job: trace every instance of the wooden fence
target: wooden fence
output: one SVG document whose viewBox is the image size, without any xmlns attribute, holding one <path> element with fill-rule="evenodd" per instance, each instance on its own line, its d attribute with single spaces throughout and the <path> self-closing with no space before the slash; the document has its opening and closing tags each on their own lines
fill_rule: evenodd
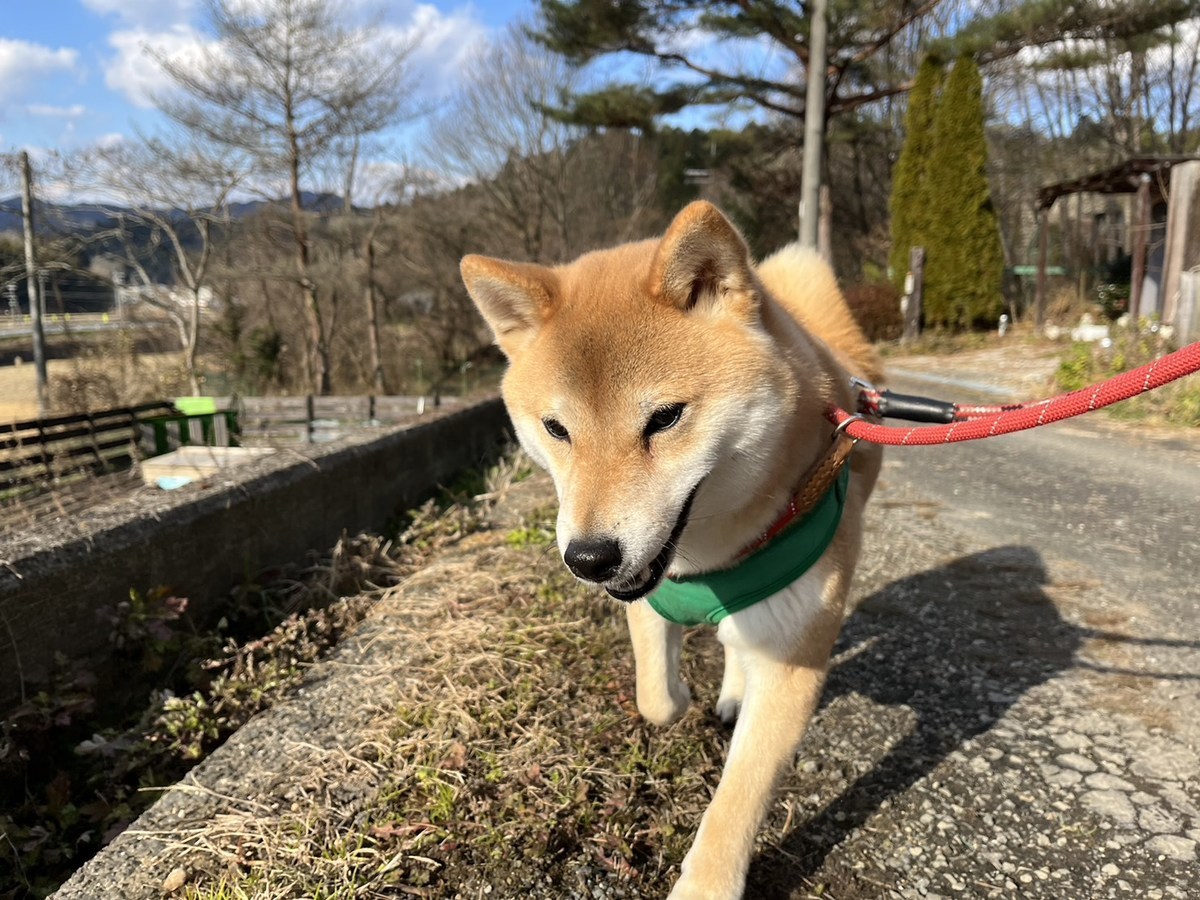
<svg viewBox="0 0 1200 900">
<path fill-rule="evenodd" d="M 428 398 L 416 396 L 309 396 L 216 398 L 217 409 L 236 409 L 240 434 L 245 441 L 255 443 L 295 440 L 308 443 L 329 441 L 355 428 L 403 423 L 423 414 Z"/>
<path fill-rule="evenodd" d="M 144 424 L 176 413 L 174 406 L 165 400 L 137 406 L 24 421 L 0 426 L 0 494 L 41 482 L 56 480 L 78 473 L 111 471 L 128 467 L 142 444 L 149 438 Z"/>
<path fill-rule="evenodd" d="M 133 460 L 156 456 L 186 445 L 226 446 L 239 443 L 324 442 L 363 427 L 396 424 L 412 420 L 424 413 L 426 398 L 414 396 L 303 396 L 279 397 L 214 398 L 203 404 L 203 412 L 194 411 L 196 404 L 180 402 L 184 412 L 166 400 L 138 406 L 25 421 L 0 426 L 0 498 L 22 488 L 55 482 L 81 473 L 116 471 L 129 467 Z"/>
</svg>

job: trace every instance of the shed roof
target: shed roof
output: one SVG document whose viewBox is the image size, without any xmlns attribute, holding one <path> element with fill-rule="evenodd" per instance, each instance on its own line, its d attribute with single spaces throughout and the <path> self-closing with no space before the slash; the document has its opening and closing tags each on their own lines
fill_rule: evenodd
<svg viewBox="0 0 1200 900">
<path fill-rule="evenodd" d="M 1079 193 L 1124 194 L 1136 192 L 1143 176 L 1148 176 L 1157 184 L 1160 195 L 1165 197 L 1167 177 L 1172 166 L 1179 163 L 1200 159 L 1194 156 L 1146 156 L 1130 158 L 1114 166 L 1074 179 L 1042 187 L 1038 193 L 1038 210 L 1048 209 L 1059 197 Z"/>
</svg>

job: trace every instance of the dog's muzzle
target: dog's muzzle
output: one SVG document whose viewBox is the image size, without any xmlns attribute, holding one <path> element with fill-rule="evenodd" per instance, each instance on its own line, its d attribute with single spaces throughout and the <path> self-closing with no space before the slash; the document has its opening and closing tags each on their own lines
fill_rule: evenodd
<svg viewBox="0 0 1200 900">
<path fill-rule="evenodd" d="M 699 487 L 698 483 L 690 492 L 682 508 L 670 535 L 657 556 L 643 569 L 631 577 L 609 584 L 605 584 L 605 590 L 614 598 L 623 602 L 632 602 L 642 598 L 658 587 L 673 560 L 678 543 L 687 525 L 693 502 Z"/>
</svg>

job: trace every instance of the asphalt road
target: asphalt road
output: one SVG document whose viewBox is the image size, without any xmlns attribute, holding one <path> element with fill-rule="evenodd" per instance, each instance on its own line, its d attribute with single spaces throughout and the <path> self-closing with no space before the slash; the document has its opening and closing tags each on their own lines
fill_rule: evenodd
<svg viewBox="0 0 1200 900">
<path fill-rule="evenodd" d="M 821 710 L 799 753 L 797 771 L 782 791 L 791 826 L 752 868 L 750 896 L 800 898 L 1090 898 L 1200 898 L 1200 545 L 1195 518 L 1200 495 L 1200 442 L 1195 435 L 1151 433 L 1088 417 L 1026 433 L 948 447 L 889 449 L 871 510 L 858 585 L 861 608 L 846 624 Z M 936 384 L 895 375 L 890 385 L 902 391 L 968 401 L 971 393 L 942 374 Z M 773 886 L 786 879 L 798 886 L 784 893 Z"/>
<path fill-rule="evenodd" d="M 1180 629 L 1200 638 L 1196 622 L 1200 602 L 1200 435 L 1117 425 L 1101 415 L 1091 414 L 1018 434 L 948 446 L 888 451 L 888 478 L 906 484 L 942 506 L 948 519 L 999 542 L 1035 543 L 1044 556 L 1081 566 L 1155 628 Z M 970 400 L 973 393 L 947 378 L 930 379 L 902 375 L 891 378 L 896 390 Z"/>
</svg>

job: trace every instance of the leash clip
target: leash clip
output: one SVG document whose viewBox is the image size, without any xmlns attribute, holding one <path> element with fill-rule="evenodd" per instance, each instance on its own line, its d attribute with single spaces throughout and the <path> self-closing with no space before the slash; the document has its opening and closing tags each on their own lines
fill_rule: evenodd
<svg viewBox="0 0 1200 900">
<path fill-rule="evenodd" d="M 870 382 L 857 376 L 850 376 L 850 386 L 858 391 L 856 406 L 859 413 L 876 417 L 880 417 L 881 394 Z"/>
<path fill-rule="evenodd" d="M 836 442 L 843 433 L 853 441 L 856 445 L 859 439 L 853 436 L 848 434 L 847 429 L 851 424 L 857 421 L 866 421 L 865 417 L 860 413 L 855 413 L 836 425 L 831 437 L 831 442 Z"/>
</svg>

